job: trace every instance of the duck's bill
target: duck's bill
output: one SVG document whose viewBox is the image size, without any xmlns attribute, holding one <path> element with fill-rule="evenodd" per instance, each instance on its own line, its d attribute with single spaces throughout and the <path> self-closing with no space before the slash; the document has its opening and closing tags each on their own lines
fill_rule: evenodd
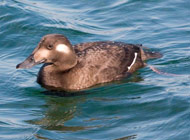
<svg viewBox="0 0 190 140">
<path fill-rule="evenodd" d="M 30 55 L 28 58 L 21 63 L 16 66 L 17 69 L 28 69 L 32 67 L 41 63 L 43 63 L 47 60 L 44 59 L 40 61 L 36 62 L 35 61 L 33 55 Z"/>
</svg>

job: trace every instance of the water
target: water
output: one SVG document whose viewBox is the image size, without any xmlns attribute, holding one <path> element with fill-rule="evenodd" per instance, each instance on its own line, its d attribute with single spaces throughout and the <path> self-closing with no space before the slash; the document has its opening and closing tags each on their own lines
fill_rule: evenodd
<svg viewBox="0 0 190 140">
<path fill-rule="evenodd" d="M 0 139 L 3 140 L 58 140 L 62 139 L 69 140 L 103 139 L 108 140 L 112 139 L 123 140 L 190 140 L 190 40 L 190 4 L 189 0 L 148 0 L 144 1 L 130 0 L 98 0 L 94 1 L 88 0 L 59 0 L 55 1 L 47 0 L 0 0 L 0 108 Z M 90 41 L 107 40 L 122 41 L 130 43 L 139 43 L 163 54 L 163 58 L 154 60 L 148 61 L 148 65 L 153 65 L 160 70 L 181 75 L 182 76 L 166 76 L 156 74 L 147 67 L 141 69 L 130 78 L 120 82 L 116 82 L 87 90 L 88 94 L 79 96 L 63 97 L 52 95 L 47 95 L 43 93 L 44 89 L 35 82 L 40 65 L 28 70 L 16 70 L 15 66 L 29 55 L 35 47 L 42 36 L 50 33 L 59 33 L 67 36 L 73 44 Z"/>
</svg>

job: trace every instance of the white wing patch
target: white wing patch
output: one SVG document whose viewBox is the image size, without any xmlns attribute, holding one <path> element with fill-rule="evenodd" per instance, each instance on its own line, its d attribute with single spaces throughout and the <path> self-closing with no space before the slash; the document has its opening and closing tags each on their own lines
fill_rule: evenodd
<svg viewBox="0 0 190 140">
<path fill-rule="evenodd" d="M 134 64 L 136 60 L 137 56 L 137 53 L 135 51 L 135 56 L 133 60 L 133 61 L 129 67 L 128 65 L 128 72 Z"/>
<path fill-rule="evenodd" d="M 56 47 L 56 51 L 62 52 L 65 53 L 69 53 L 70 51 L 70 50 L 68 46 L 64 44 L 58 44 Z"/>
</svg>

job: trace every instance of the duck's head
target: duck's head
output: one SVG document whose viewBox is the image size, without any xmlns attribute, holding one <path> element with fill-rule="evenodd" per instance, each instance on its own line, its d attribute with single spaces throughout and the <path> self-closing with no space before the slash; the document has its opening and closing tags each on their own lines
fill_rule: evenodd
<svg viewBox="0 0 190 140">
<path fill-rule="evenodd" d="M 76 65 L 77 61 L 76 55 L 71 44 L 68 39 L 64 36 L 59 34 L 51 34 L 44 36 L 41 40 L 38 45 L 34 50 L 30 56 L 25 60 L 21 63 L 16 66 L 17 69 L 21 69 L 30 68 L 38 64 L 44 63 L 48 63 L 53 65 L 59 69 L 64 70 L 70 69 Z"/>
</svg>

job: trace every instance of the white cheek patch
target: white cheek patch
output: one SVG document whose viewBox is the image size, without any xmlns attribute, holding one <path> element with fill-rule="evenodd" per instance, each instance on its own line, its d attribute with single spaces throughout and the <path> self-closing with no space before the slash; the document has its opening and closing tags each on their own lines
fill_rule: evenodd
<svg viewBox="0 0 190 140">
<path fill-rule="evenodd" d="M 58 44 L 56 47 L 56 51 L 65 53 L 69 53 L 70 51 L 69 47 L 67 45 L 63 44 Z"/>
</svg>

